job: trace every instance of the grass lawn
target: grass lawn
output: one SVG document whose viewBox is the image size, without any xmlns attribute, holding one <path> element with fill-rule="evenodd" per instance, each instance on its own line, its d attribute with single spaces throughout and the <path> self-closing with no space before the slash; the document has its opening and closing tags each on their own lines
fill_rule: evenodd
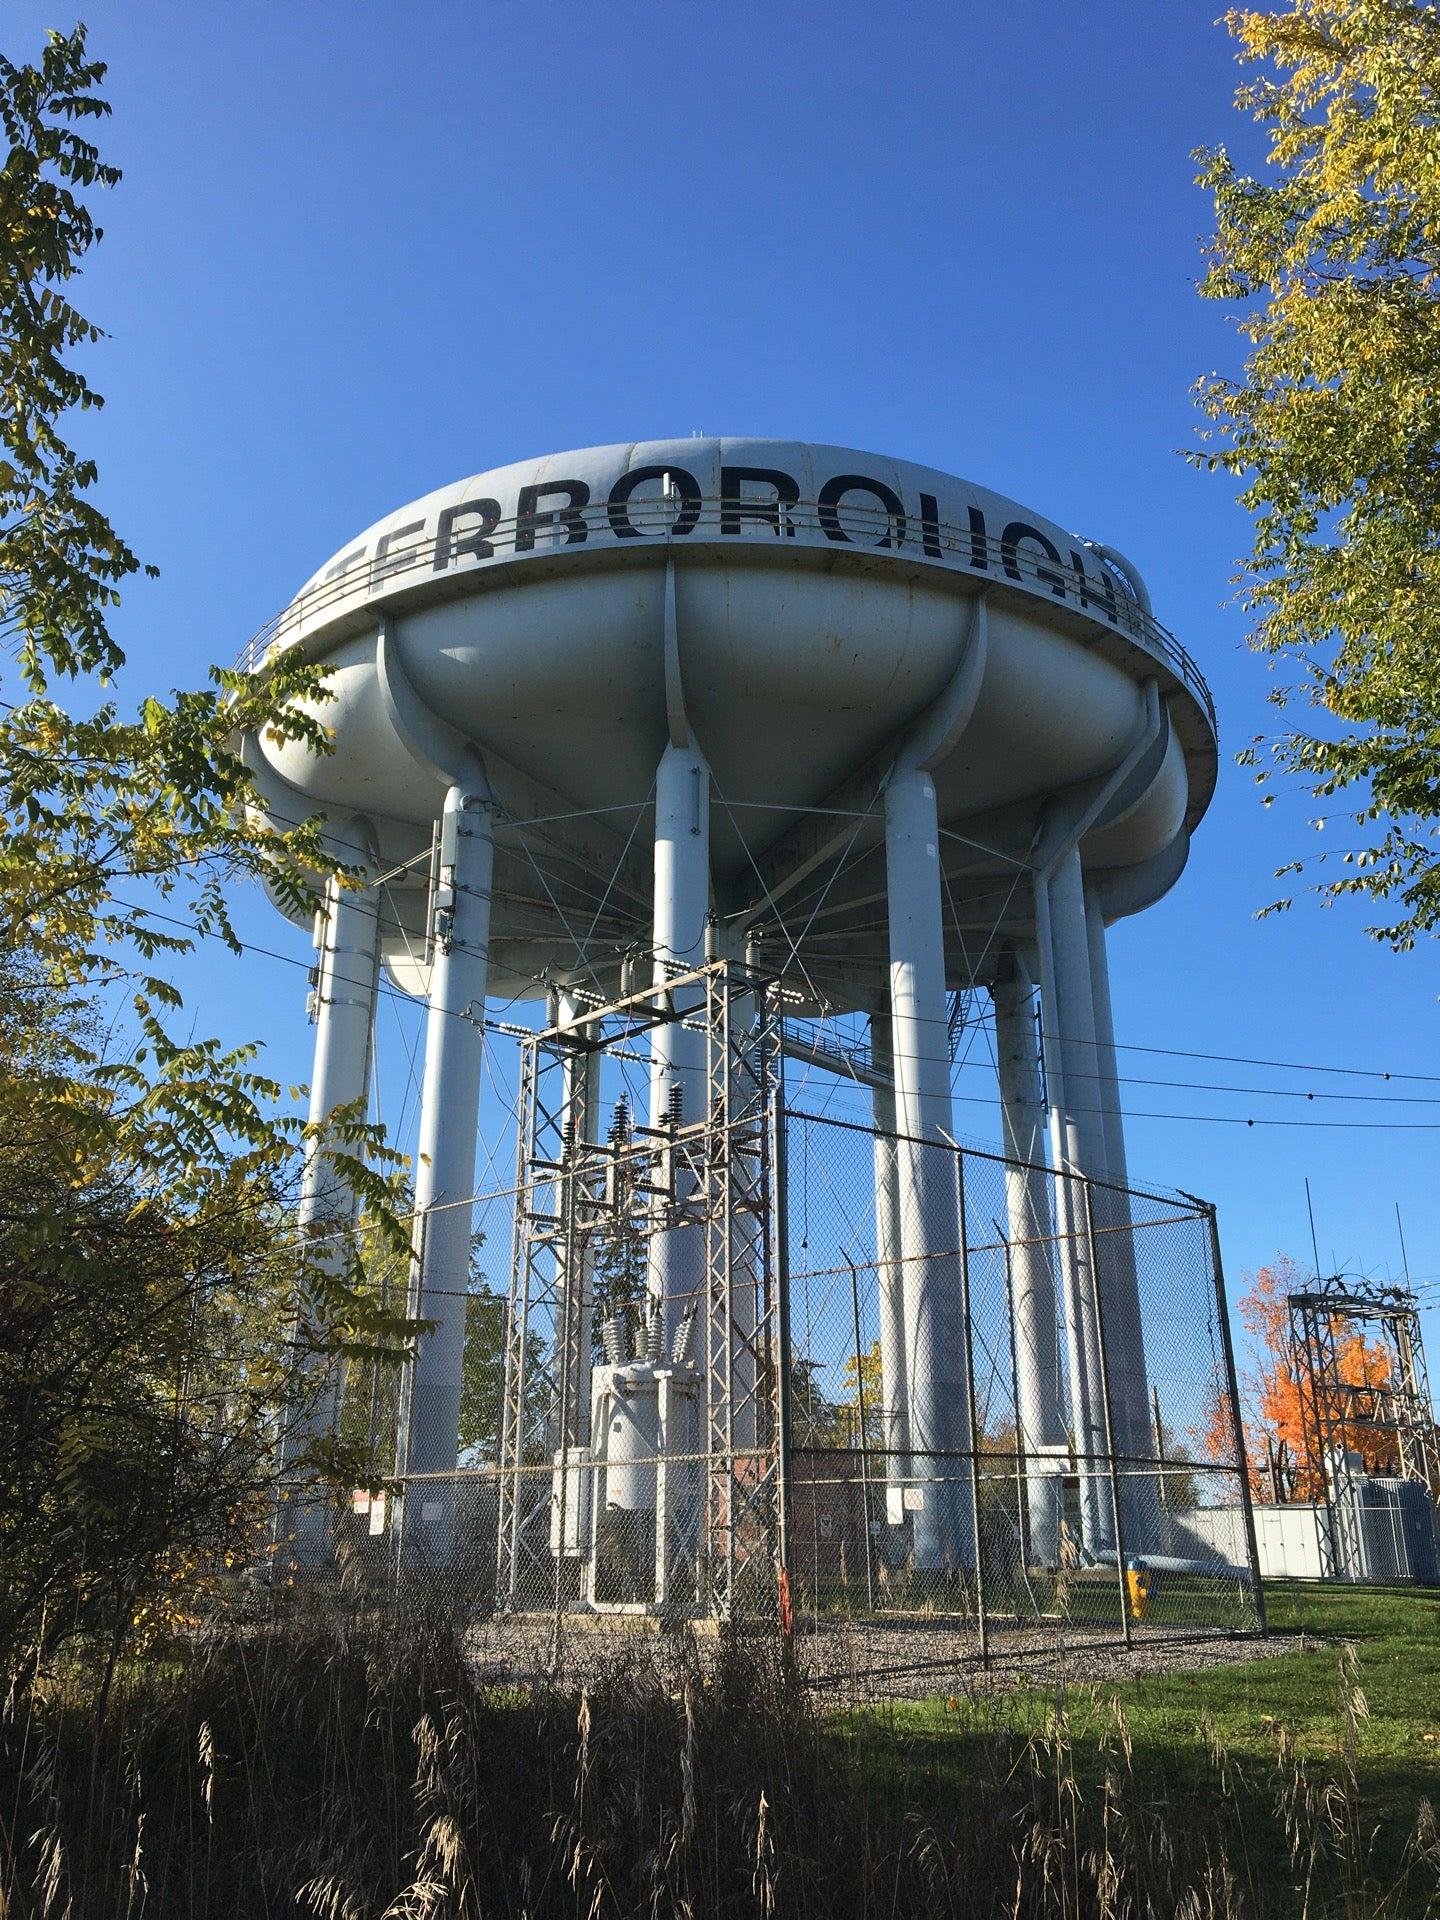
<svg viewBox="0 0 1440 1920">
<path fill-rule="evenodd" d="M 1285 1839 L 1284 1789 L 1302 1778 L 1315 1789 L 1317 1818 L 1347 1826 L 1349 1866 L 1328 1868 L 1312 1911 L 1391 1915 L 1432 1913 L 1419 1884 L 1435 1885 L 1435 1874 L 1412 1873 L 1403 1891 L 1383 1897 L 1399 1880 L 1424 1802 L 1440 1802 L 1440 1591 L 1408 1588 L 1339 1588 L 1296 1583 L 1266 1583 L 1271 1633 L 1296 1639 L 1295 1649 L 1272 1658 L 1230 1666 L 1073 1687 L 1064 1694 L 1075 1776 L 1082 1791 L 1095 1789 L 1117 1750 L 1117 1703 L 1133 1744 L 1133 1770 L 1159 1818 L 1217 1825 L 1227 1837 L 1225 1851 L 1238 1880 L 1262 1912 L 1302 1911 Z M 1042 1735 L 1058 1704 L 1054 1691 L 1023 1688 L 1003 1696 L 949 1697 L 872 1709 L 849 1724 L 875 1760 L 876 1744 L 893 1752 L 897 1783 L 908 1793 L 933 1793 L 953 1770 L 957 1790 L 972 1763 L 975 1737 Z M 1352 1647 L 1359 1667 L 1350 1682 L 1355 1719 L 1342 1710 L 1341 1652 Z M 1346 1793 L 1348 1746 L 1355 1788 Z"/>
</svg>

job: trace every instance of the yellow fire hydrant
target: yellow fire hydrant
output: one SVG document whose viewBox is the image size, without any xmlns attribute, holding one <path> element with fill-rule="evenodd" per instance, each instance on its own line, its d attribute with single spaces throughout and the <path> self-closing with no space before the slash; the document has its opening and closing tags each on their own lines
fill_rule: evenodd
<svg viewBox="0 0 1440 1920">
<path fill-rule="evenodd" d="M 1138 1622 L 1148 1618 L 1151 1598 L 1151 1585 L 1149 1572 L 1142 1561 L 1132 1558 L 1126 1561 L 1126 1588 L 1131 1617 Z"/>
</svg>

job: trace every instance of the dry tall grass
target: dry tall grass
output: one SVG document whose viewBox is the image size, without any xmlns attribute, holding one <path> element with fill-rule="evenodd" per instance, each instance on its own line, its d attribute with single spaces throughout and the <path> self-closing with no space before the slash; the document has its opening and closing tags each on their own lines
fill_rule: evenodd
<svg viewBox="0 0 1440 1920">
<path fill-rule="evenodd" d="M 906 1743 L 882 1719 L 823 1716 L 772 1650 L 727 1643 L 702 1667 L 691 1644 L 644 1648 L 579 1693 L 554 1684 L 503 1690 L 478 1683 L 454 1631 L 414 1621 L 385 1633 L 298 1625 L 217 1633 L 122 1674 L 101 1711 L 81 1669 L 10 1697 L 0 1727 L 0 1912 L 6 1920 L 261 1920 L 441 1920 L 752 1916 L 1052 1916 L 1082 1917 L 1425 1913 L 1440 1895 L 1437 1839 L 1422 1820 L 1402 1883 L 1382 1898 L 1368 1883 L 1367 1835 L 1346 1756 L 1322 1780 L 1286 1751 L 1258 1797 L 1217 1746 L 1207 1765 L 1211 1791 L 1180 1807 L 1137 1767 L 1123 1714 L 1082 1760 L 1062 1701 L 1032 1738 L 977 1710 L 966 1734 Z M 1352 1737 L 1365 1707 L 1354 1673 L 1345 1672 Z"/>
</svg>

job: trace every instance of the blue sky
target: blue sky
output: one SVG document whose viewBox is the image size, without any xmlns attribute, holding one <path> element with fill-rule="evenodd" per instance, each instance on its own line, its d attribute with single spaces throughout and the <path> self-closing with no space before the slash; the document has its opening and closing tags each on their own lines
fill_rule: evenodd
<svg viewBox="0 0 1440 1920">
<path fill-rule="evenodd" d="M 1175 451 L 1194 435 L 1190 383 L 1238 356 L 1227 321 L 1193 294 L 1208 209 L 1192 182 L 1191 148 L 1217 139 L 1254 151 L 1229 102 L 1238 73 L 1213 0 L 1085 7 L 1029 0 L 979 13 L 952 5 L 555 5 L 246 0 L 231 6 L 96 0 L 85 9 L 116 112 L 102 139 L 127 178 L 101 209 L 107 235 L 84 280 L 81 304 L 110 331 L 93 371 L 110 404 L 92 433 L 107 511 L 162 577 L 130 591 L 116 628 L 130 655 L 129 694 L 190 683 L 237 648 L 320 561 L 378 515 L 462 474 L 551 449 L 692 432 L 793 436 L 881 450 L 970 476 L 1135 556 L 1159 613 L 1201 662 L 1216 695 L 1225 753 L 1219 793 L 1173 896 L 1111 936 L 1117 1034 L 1137 1046 L 1438 1075 L 1435 949 L 1397 958 L 1364 938 L 1362 912 L 1301 903 L 1287 916 L 1257 922 L 1278 864 L 1321 845 L 1299 793 L 1263 812 L 1232 751 L 1267 724 L 1265 666 L 1248 653 L 1226 583 L 1247 531 L 1227 483 L 1193 473 Z M 1131 1169 L 1217 1200 L 1231 1280 L 1283 1247 L 1309 1260 L 1303 1177 L 1311 1176 L 1323 1263 L 1399 1275 L 1394 1203 L 1403 1207 L 1413 1275 L 1440 1293 L 1440 1088 L 1127 1053 L 1126 1071 L 1149 1079 L 1380 1096 L 1375 1104 L 1132 1085 Z M 267 1040 L 271 1069 L 288 1081 L 309 1074 L 302 972 L 285 959 L 205 953 L 182 976 L 199 1030 Z M 413 1017 L 387 1004 L 381 1026 L 383 1107 L 405 1125 Z M 255 898 L 240 908 L 248 938 L 305 964 L 305 941 Z M 9 0 L 4 51 L 28 58 L 55 7 Z M 1146 1113 L 1338 1121 L 1338 1127 L 1209 1124 Z M 980 1108 L 964 1131 L 993 1132 Z"/>
</svg>

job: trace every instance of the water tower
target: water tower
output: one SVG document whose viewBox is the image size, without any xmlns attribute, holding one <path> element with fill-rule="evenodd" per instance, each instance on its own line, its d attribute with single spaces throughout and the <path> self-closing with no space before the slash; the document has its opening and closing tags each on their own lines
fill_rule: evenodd
<svg viewBox="0 0 1440 1920">
<path fill-rule="evenodd" d="M 778 1019 L 869 1018 L 885 1438 L 891 1480 L 922 1488 L 970 1426 L 967 1332 L 950 1311 L 957 1239 L 949 1036 L 954 992 L 993 994 L 1010 1240 L 1017 1405 L 1036 1537 L 1046 1533 L 1046 1457 L 1152 1453 L 1145 1333 L 1123 1226 L 1126 1162 L 1106 955 L 1108 927 L 1158 901 L 1178 879 L 1216 779 L 1216 728 L 1210 693 L 1189 654 L 1155 618 L 1142 576 L 1116 550 L 951 474 L 846 448 L 767 440 L 692 438 L 570 451 L 485 472 L 418 499 L 368 528 L 315 574 L 249 653 L 297 648 L 330 669 L 333 754 L 251 740 L 246 751 L 277 819 L 325 814 L 334 844 L 376 884 L 332 893 L 318 928 L 312 1118 L 366 1099 L 378 974 L 428 1002 L 411 1298 L 436 1328 L 421 1343 L 407 1390 L 397 1469 L 414 1479 L 454 1468 L 486 1000 L 547 997 L 557 1029 L 637 990 L 689 977 L 688 996 L 648 1029 L 650 1132 L 698 1121 L 709 1096 L 700 968 L 719 959 L 781 983 Z M 653 1358 L 671 1364 L 704 1246 L 661 1223 L 644 1253 Z M 973 1518 L 956 1503 L 919 1496 L 907 1512 L 915 1565 L 962 1571 L 975 1554 Z M 1077 1187 L 1041 1191 L 1044 1167 L 1093 1177 L 1116 1251 L 1101 1261 L 1065 1211 Z M 306 1191 L 307 1219 L 343 1222 L 349 1202 L 316 1152 Z M 638 1358 L 586 1324 L 584 1365 L 619 1375 Z M 1110 1521 L 1092 1497 L 1083 1520 L 1090 1551 L 1115 1554 Z M 581 1087 L 590 1137 L 606 1119 Z"/>
</svg>

